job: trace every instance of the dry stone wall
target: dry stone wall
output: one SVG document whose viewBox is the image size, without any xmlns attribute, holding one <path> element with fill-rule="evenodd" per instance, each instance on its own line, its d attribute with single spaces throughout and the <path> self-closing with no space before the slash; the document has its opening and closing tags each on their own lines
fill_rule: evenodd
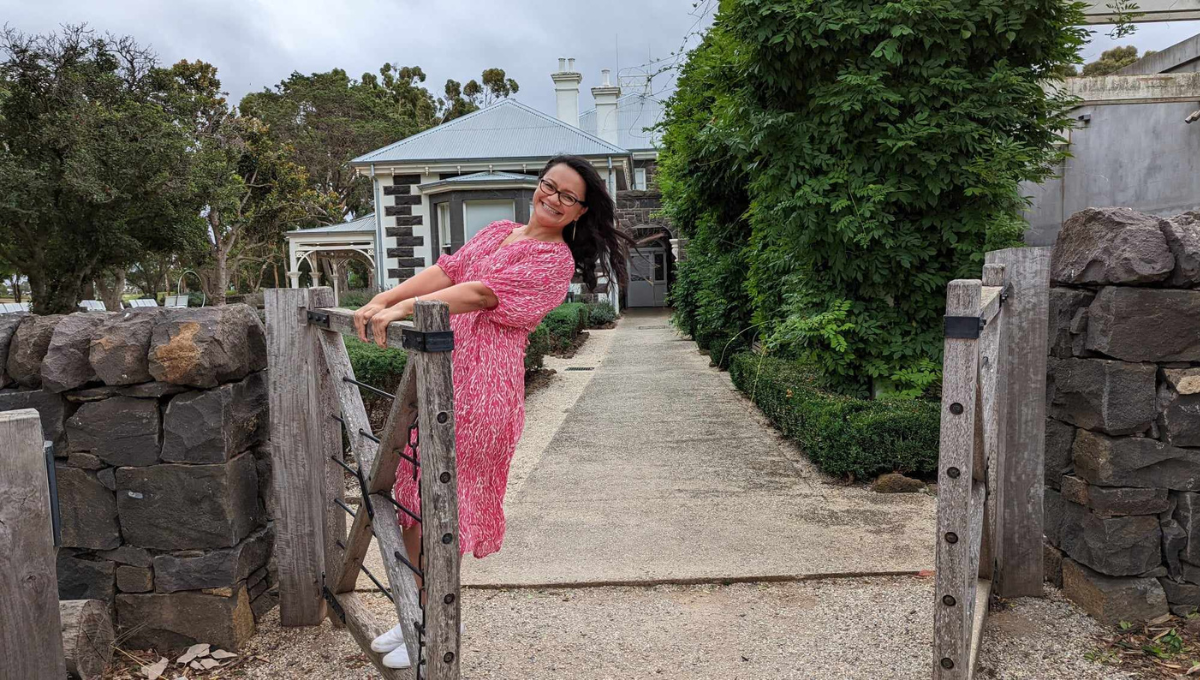
<svg viewBox="0 0 1200 680">
<path fill-rule="evenodd" d="M 1166 219 L 1117 208 L 1081 210 L 1064 224 L 1052 255 L 1050 304 L 1048 406 L 1045 467 L 1047 574 L 1073 599 L 1104 623 L 1150 620 L 1167 613 L 1186 614 L 1200 607 L 1200 213 L 1187 213 Z"/>
<path fill-rule="evenodd" d="M 265 330 L 254 310 L 242 304 L 225 307 L 181 310 L 141 309 L 118 313 L 83 313 L 60 316 L 4 315 L 0 325 L 0 410 L 33 408 L 39 411 L 45 438 L 52 440 L 63 534 L 57 565 L 61 599 L 93 598 L 108 601 L 127 648 L 155 647 L 165 651 L 200 642 L 234 649 L 254 633 L 255 621 L 274 605 L 270 479 Z"/>
</svg>

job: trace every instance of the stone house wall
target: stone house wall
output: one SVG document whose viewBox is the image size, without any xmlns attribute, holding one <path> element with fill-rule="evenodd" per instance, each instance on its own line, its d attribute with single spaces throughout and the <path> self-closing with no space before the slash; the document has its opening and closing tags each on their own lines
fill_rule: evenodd
<svg viewBox="0 0 1200 680">
<path fill-rule="evenodd" d="M 0 410 L 35 408 L 40 414 L 45 438 L 53 441 L 62 539 L 57 562 L 60 599 L 96 598 L 109 603 L 125 647 L 170 650 L 200 641 L 234 649 L 255 632 L 255 621 L 274 605 L 274 575 L 268 565 L 273 546 L 269 462 L 265 330 L 254 309 L 243 305 L 200 309 L 144 309 L 112 313 L 80 313 L 60 316 L 4 315 L 0 325 Z"/>
<path fill-rule="evenodd" d="M 1104 623 L 1149 620 L 1170 612 L 1183 615 L 1200 607 L 1200 213 L 1186 213 L 1166 219 L 1115 208 L 1081 210 L 1065 222 L 1052 254 L 1050 303 L 1048 405 L 1045 470 L 1045 508 L 1048 578 L 1061 586 L 1066 595 Z"/>
</svg>

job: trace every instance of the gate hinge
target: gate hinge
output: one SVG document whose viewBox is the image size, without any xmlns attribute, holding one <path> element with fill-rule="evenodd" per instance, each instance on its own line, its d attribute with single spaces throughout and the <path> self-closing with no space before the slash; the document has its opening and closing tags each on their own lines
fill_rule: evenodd
<svg viewBox="0 0 1200 680">
<path fill-rule="evenodd" d="M 946 338 L 967 339 L 977 339 L 979 338 L 986 323 L 983 318 L 976 316 L 945 316 L 944 334 Z"/>
<path fill-rule="evenodd" d="M 307 321 L 309 325 L 311 325 L 326 329 L 330 329 L 330 316 L 327 312 L 315 311 L 311 310 L 307 312 Z"/>
<path fill-rule="evenodd" d="M 454 349 L 453 331 L 420 331 L 404 328 L 402 334 L 402 347 L 407 350 L 414 350 L 424 352 L 448 352 Z"/>
<path fill-rule="evenodd" d="M 336 614 L 339 620 L 344 623 L 346 622 L 345 612 L 340 604 L 336 599 L 328 588 L 323 586 L 323 596 L 330 609 Z"/>
</svg>

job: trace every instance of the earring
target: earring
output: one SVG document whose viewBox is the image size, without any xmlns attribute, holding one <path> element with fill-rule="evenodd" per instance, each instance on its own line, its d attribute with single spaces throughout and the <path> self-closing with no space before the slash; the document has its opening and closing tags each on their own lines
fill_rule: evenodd
<svg viewBox="0 0 1200 680">
<path fill-rule="evenodd" d="M 567 239 L 568 240 L 573 240 L 573 238 L 575 234 L 575 227 L 577 223 L 577 220 L 572 222 L 570 226 L 571 228 L 571 238 Z"/>
</svg>

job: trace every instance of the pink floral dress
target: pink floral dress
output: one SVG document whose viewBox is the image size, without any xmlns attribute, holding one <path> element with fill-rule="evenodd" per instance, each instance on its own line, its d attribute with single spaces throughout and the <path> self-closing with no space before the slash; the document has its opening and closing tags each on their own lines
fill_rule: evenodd
<svg viewBox="0 0 1200 680">
<path fill-rule="evenodd" d="M 505 519 L 502 506 L 510 464 L 524 425 L 524 357 L 529 335 L 547 313 L 563 302 L 575 270 L 573 258 L 567 244 L 525 239 L 501 247 L 500 243 L 521 225 L 510 221 L 498 221 L 481 230 L 454 255 L 442 255 L 436 263 L 455 284 L 477 280 L 493 291 L 499 302 L 495 308 L 451 316 L 455 347 L 452 353 L 459 505 L 459 551 L 480 558 L 500 550 L 505 530 Z M 393 493 L 398 502 L 419 512 L 418 493 L 411 463 L 401 460 Z M 400 512 L 400 525 L 407 527 L 415 522 Z"/>
</svg>

